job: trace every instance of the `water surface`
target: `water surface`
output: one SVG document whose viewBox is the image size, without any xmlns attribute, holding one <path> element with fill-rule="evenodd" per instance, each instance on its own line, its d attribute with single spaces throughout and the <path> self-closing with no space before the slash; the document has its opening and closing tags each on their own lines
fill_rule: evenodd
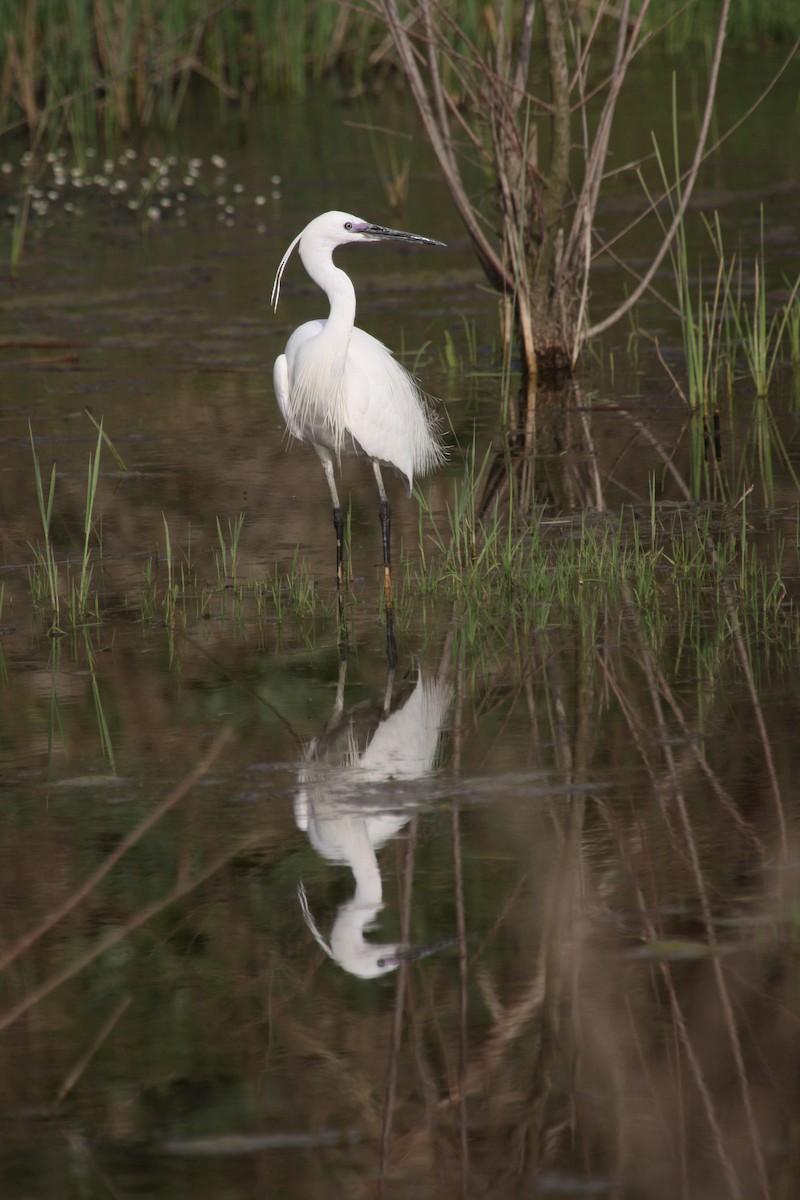
<svg viewBox="0 0 800 1200">
<path fill-rule="evenodd" d="M 201 110 L 174 147 L 150 143 L 106 175 L 129 185 L 74 188 L 32 221 L 20 280 L 3 290 L 0 494 L 3 516 L 0 766 L 3 788 L 2 1190 L 4 1195 L 292 1196 L 367 1195 L 789 1195 L 796 1172 L 798 675 L 790 603 L 798 584 L 796 375 L 782 366 L 772 405 L 787 457 L 776 456 L 773 500 L 735 509 L 769 564 L 782 539 L 786 614 L 762 629 L 737 629 L 719 589 L 686 611 L 678 600 L 658 627 L 635 594 L 598 602 L 596 577 L 546 615 L 485 612 L 477 627 L 406 585 L 399 604 L 399 671 L 389 679 L 384 655 L 376 488 L 364 463 L 345 464 L 354 565 L 346 668 L 337 645 L 330 500 L 314 454 L 286 443 L 271 388 L 271 364 L 292 328 L 325 308 L 296 259 L 289 265 L 277 315 L 267 311 L 273 271 L 290 240 L 313 214 L 333 205 L 447 241 L 436 254 L 374 247 L 347 252 L 364 326 L 392 346 L 446 405 L 453 447 L 449 465 L 421 486 L 431 520 L 445 525 L 468 455 L 502 443 L 495 313 L 420 137 L 408 143 L 413 165 L 407 212 L 389 213 L 361 114 L 314 95 L 308 101 L 265 105 L 238 132 Z M 660 521 L 729 520 L 719 506 L 687 506 L 657 447 L 688 471 L 684 405 L 646 341 L 629 357 L 623 330 L 588 359 L 570 413 L 542 441 L 539 467 L 554 499 L 542 514 L 548 536 L 579 539 L 585 520 L 648 528 L 651 478 Z M 727 234 L 753 255 L 764 201 L 773 297 L 799 269 L 797 154 L 764 132 L 797 121 L 787 86 L 709 169 L 699 203 L 720 210 Z M 91 412 L 123 462 L 103 448 L 92 549 L 97 618 L 54 638 L 46 604 L 32 604 L 30 569 L 41 539 L 30 436 L 47 484 L 56 462 L 52 533 L 64 587 L 83 554 L 87 462 L 98 438 Z M 419 560 L 419 506 L 391 481 L 398 562 Z M 640 316 L 677 372 L 682 352 L 676 320 L 645 304 Z M 126 207 L 171 152 L 158 221 Z M 619 157 L 643 152 L 654 110 L 646 103 L 620 134 Z M 747 60 L 725 100 L 734 116 L 760 65 Z M 412 115 L 388 99 L 378 122 L 414 132 Z M 614 302 L 618 279 L 597 275 L 596 309 Z M 614 226 L 632 200 L 612 194 L 601 218 Z M 642 71 L 643 96 L 667 86 L 667 72 Z M 306 580 L 316 598 L 308 610 L 287 577 Z M 744 424 L 723 413 L 727 453 Z M 737 411 L 753 401 L 743 383 L 733 393 Z"/>
</svg>

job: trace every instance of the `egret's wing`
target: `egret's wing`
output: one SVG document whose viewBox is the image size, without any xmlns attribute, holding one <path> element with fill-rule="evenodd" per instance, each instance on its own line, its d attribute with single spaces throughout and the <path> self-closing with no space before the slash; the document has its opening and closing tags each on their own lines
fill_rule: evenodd
<svg viewBox="0 0 800 1200">
<path fill-rule="evenodd" d="M 347 425 L 352 435 L 367 455 L 395 466 L 407 479 L 410 489 L 415 474 L 424 474 L 442 461 L 443 454 L 426 399 L 413 378 L 395 359 L 383 344 L 362 330 L 354 327 L 347 354 L 345 396 Z"/>
<path fill-rule="evenodd" d="M 294 374 L 296 367 L 299 352 L 325 329 L 326 322 L 322 319 L 316 319 L 304 323 L 293 332 L 286 345 L 286 355 L 289 365 L 290 377 Z"/>
<path fill-rule="evenodd" d="M 304 350 L 323 329 L 325 322 L 321 320 L 314 320 L 303 324 L 292 334 L 287 343 L 285 354 L 276 359 L 273 374 L 273 381 L 278 404 L 289 433 L 300 440 L 304 440 L 312 433 L 313 423 L 309 421 L 308 400 L 304 399 L 297 385 L 298 361 Z"/>
<path fill-rule="evenodd" d="M 276 359 L 273 370 L 273 383 L 279 409 L 290 433 L 295 437 L 302 438 L 302 434 L 296 429 L 291 415 L 289 375 L 286 355 L 282 354 Z"/>
<path fill-rule="evenodd" d="M 354 327 L 345 348 L 322 336 L 328 323 L 320 320 L 304 323 L 288 340 L 284 364 L 276 361 L 275 384 L 279 404 L 288 428 L 294 436 L 330 450 L 337 456 L 354 442 L 367 456 L 392 465 L 405 476 L 410 492 L 414 475 L 424 474 L 444 460 L 435 421 L 415 380 L 378 340 Z"/>
</svg>

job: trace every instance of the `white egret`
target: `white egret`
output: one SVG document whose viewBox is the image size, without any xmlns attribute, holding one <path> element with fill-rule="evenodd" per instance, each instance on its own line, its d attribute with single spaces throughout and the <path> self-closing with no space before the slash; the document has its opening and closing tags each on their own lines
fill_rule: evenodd
<svg viewBox="0 0 800 1200">
<path fill-rule="evenodd" d="M 345 244 L 391 240 L 406 244 L 442 246 L 437 240 L 375 225 L 346 212 L 330 211 L 315 218 L 295 237 L 278 266 L 272 293 L 272 307 L 277 308 L 283 273 L 295 246 L 310 277 L 326 293 L 331 307 L 327 319 L 310 320 L 295 330 L 275 363 L 273 377 L 278 404 L 290 435 L 313 446 L 322 462 L 331 495 L 336 536 L 337 586 L 341 594 L 343 578 L 342 550 L 343 518 L 333 470 L 342 455 L 363 454 L 371 458 L 379 492 L 389 655 L 392 660 L 390 523 L 391 511 L 381 473 L 381 463 L 393 466 L 405 479 L 410 496 L 415 475 L 424 475 L 444 461 L 435 419 L 417 383 L 382 343 L 355 325 L 356 295 L 351 279 L 332 260 L 334 249 Z"/>
</svg>

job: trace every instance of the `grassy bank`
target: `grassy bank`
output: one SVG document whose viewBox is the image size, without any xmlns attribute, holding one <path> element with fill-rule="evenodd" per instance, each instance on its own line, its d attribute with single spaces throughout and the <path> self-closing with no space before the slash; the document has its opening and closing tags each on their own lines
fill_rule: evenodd
<svg viewBox="0 0 800 1200">
<path fill-rule="evenodd" d="M 174 126 L 189 86 L 198 79 L 213 85 L 223 103 L 245 103 L 256 90 L 301 94 L 308 81 L 334 75 L 347 92 L 357 91 L 367 82 L 377 87 L 391 65 L 391 54 L 382 25 L 365 10 L 330 2 L 273 0 L 210 4 L 203 0 L 161 0 L 145 6 L 129 0 L 8 0 L 0 5 L 0 41 L 6 52 L 0 83 L 0 132 L 24 124 L 33 133 L 45 127 L 56 137 L 94 127 L 98 117 L 108 132 L 124 132 L 138 126 Z M 731 18 L 730 39 L 751 47 L 800 37 L 800 13 L 792 0 L 741 0 Z M 656 0 L 649 18 L 653 31 L 667 26 L 667 48 L 677 54 L 688 42 L 706 40 L 715 21 L 717 5 L 706 0 L 696 0 L 676 12 L 669 0 Z M 497 33 L 492 10 L 461 0 L 449 7 L 452 19 L 471 43 L 486 48 Z M 512 30 L 514 26 L 516 5 L 510 4 Z"/>
<path fill-rule="evenodd" d="M 769 44 L 790 42 L 800 37 L 800 10 L 794 0 L 740 0 L 731 7 L 728 34 L 730 41 L 740 47 L 754 50 Z M 719 9 L 718 0 L 698 0 L 682 6 L 674 5 L 671 0 L 654 0 L 648 22 L 653 30 L 667 25 L 667 44 L 670 51 L 679 53 L 692 41 L 707 41 L 711 36 Z"/>
<path fill-rule="evenodd" d="M 399 632 L 413 640 L 436 635 L 443 621 L 452 621 L 470 652 L 489 663 L 549 629 L 578 623 L 592 629 L 619 627 L 633 609 L 649 642 L 661 652 L 665 640 L 675 639 L 679 658 L 700 662 L 712 646 L 736 649 L 731 630 L 743 630 L 748 641 L 782 658 L 795 655 L 800 641 L 798 618 L 797 508 L 752 514 L 746 492 L 737 503 L 674 504 L 657 502 L 654 480 L 649 504 L 624 505 L 619 512 L 520 515 L 511 503 L 480 512 L 483 473 L 468 462 L 462 479 L 453 481 L 452 500 L 440 514 L 420 507 L 419 545 L 405 547 L 395 570 L 395 621 Z M 133 553 L 142 565 L 135 583 L 128 564 L 122 570 L 129 583 L 116 579 L 104 549 L 102 507 L 97 494 L 101 459 L 107 454 L 101 429 L 88 461 L 83 537 L 71 550 L 55 545 L 50 531 L 59 500 L 55 467 L 48 478 L 31 444 L 40 529 L 31 539 L 27 571 L 34 627 L 52 639 L 80 640 L 89 628 L 111 634 L 119 621 L 191 636 L 209 621 L 256 633 L 260 644 L 278 646 L 286 639 L 313 642 L 319 629 L 331 632 L 336 598 L 332 582 L 315 580 L 298 549 L 291 561 L 278 563 L 266 577 L 241 555 L 240 543 L 245 516 L 219 520 L 210 545 L 177 545 L 165 516 L 162 537 L 155 554 Z M 348 625 L 357 644 L 365 620 L 371 627 L 380 605 L 380 587 L 367 580 L 353 584 L 346 601 Z"/>
</svg>

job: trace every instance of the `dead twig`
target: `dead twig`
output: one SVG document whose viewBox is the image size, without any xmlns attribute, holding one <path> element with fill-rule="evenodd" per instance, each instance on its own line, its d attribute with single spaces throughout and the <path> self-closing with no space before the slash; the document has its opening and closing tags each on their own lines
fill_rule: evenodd
<svg viewBox="0 0 800 1200">
<path fill-rule="evenodd" d="M 81 1077 L 89 1064 L 108 1037 L 132 1001 L 132 996 L 128 995 L 123 997 L 103 1024 L 89 1047 L 66 1077 L 55 1098 L 54 1107 L 58 1106 L 74 1087 Z"/>
<path fill-rule="evenodd" d="M 230 741 L 233 735 L 232 727 L 226 726 L 217 735 L 205 755 L 184 780 L 178 785 L 134 828 L 104 860 L 95 871 L 57 906 L 25 934 L 0 957 L 0 971 L 4 970 L 18 957 L 27 951 L 44 935 L 83 901 L 131 848 L 137 844 L 148 831 L 182 800 L 208 771 Z M 0 1019 L 0 1029 L 5 1028 L 4 1019 Z"/>
</svg>

